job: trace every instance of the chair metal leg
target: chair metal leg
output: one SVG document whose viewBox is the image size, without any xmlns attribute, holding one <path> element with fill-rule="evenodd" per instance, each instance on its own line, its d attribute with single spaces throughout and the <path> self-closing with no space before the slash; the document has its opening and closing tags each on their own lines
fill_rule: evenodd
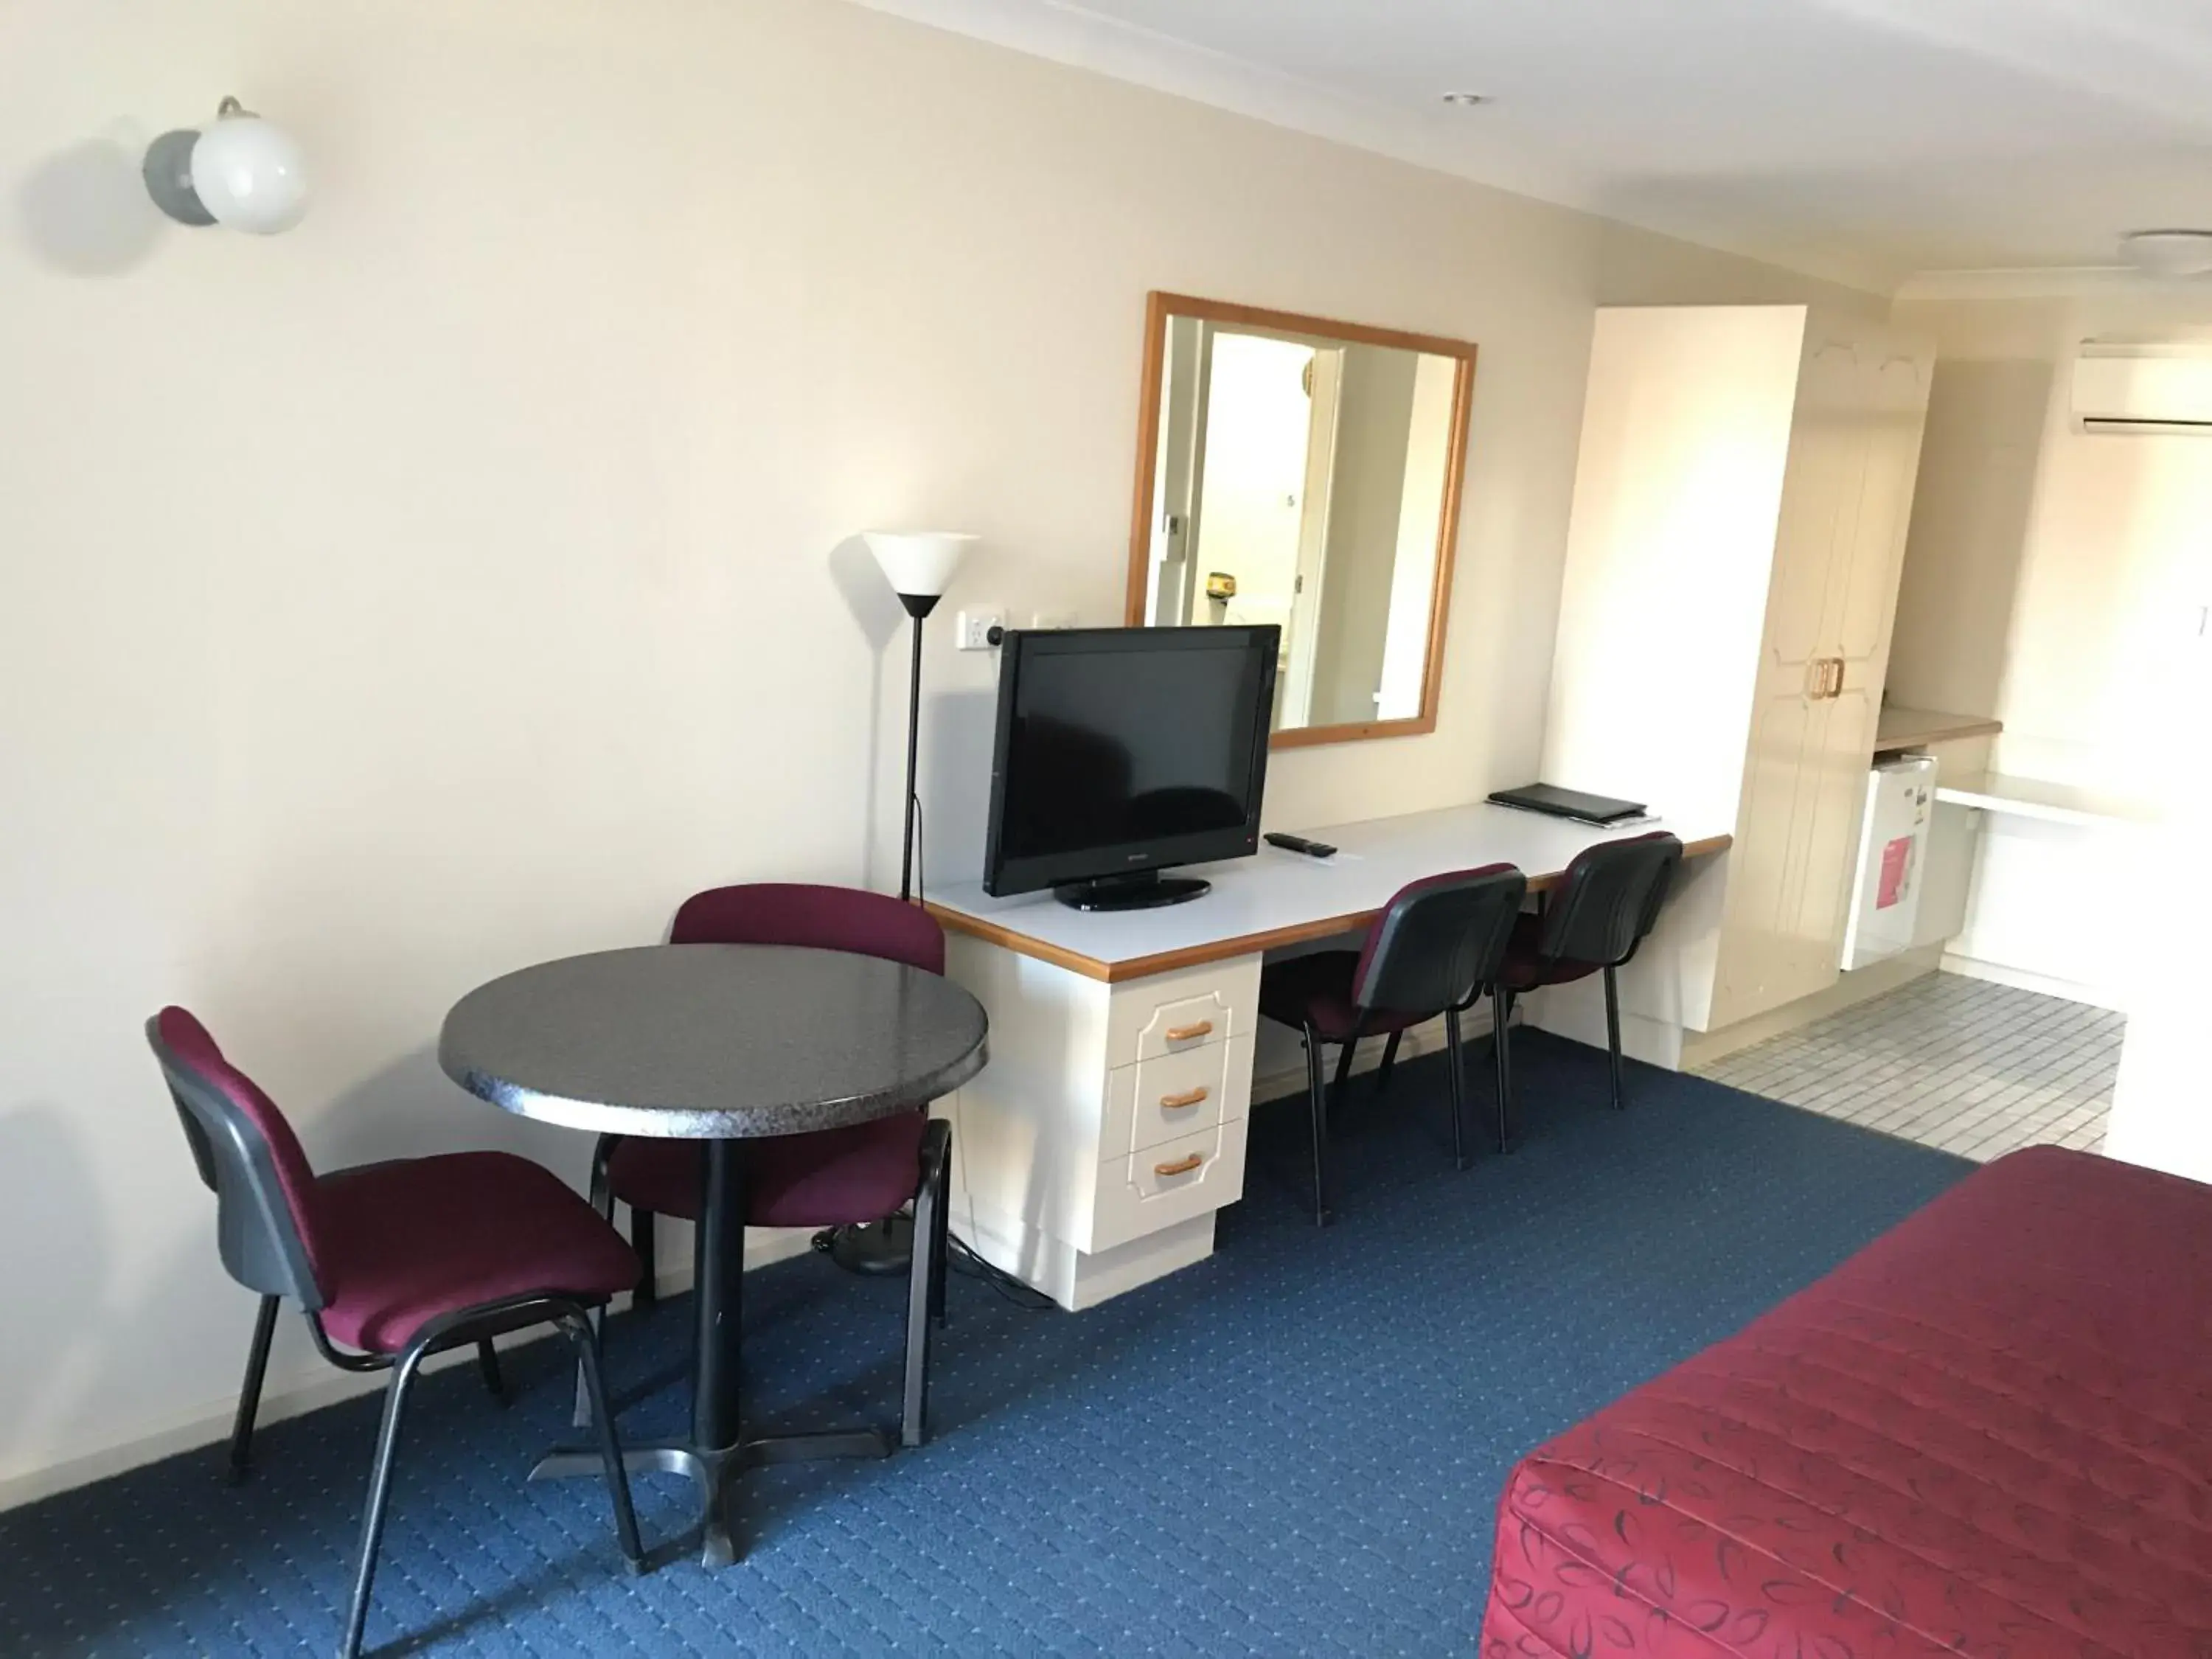
<svg viewBox="0 0 2212 1659">
<path fill-rule="evenodd" d="M 948 1322 L 946 1302 L 949 1270 L 949 1189 L 951 1152 L 948 1131 L 946 1154 L 936 1174 L 938 1190 L 933 1231 L 930 1240 L 932 1256 L 932 1317 L 940 1329 Z"/>
<path fill-rule="evenodd" d="M 427 1350 L 420 1339 L 410 1346 L 390 1373 L 382 1422 L 373 1464 L 356 1577 L 344 1638 L 340 1650 L 341 1659 L 356 1659 L 361 1650 L 372 1582 L 386 1514 L 397 1450 L 408 1393 Z"/>
<path fill-rule="evenodd" d="M 1389 1034 L 1377 1075 L 1377 1094 L 1387 1092 L 1390 1084 L 1403 1033 L 1400 1030 Z"/>
<path fill-rule="evenodd" d="M 631 1211 L 630 1234 L 633 1249 L 640 1261 L 641 1267 L 641 1278 L 633 1296 L 632 1307 L 639 1309 L 650 1308 L 657 1304 L 656 1234 L 656 1218 L 654 1212 L 633 1207 Z"/>
<path fill-rule="evenodd" d="M 586 1366 L 580 1357 L 576 1368 L 572 1425 L 579 1429 L 590 1428 L 595 1420 Z M 588 1316 L 589 1326 L 596 1355 L 603 1355 L 605 1308 L 594 1307 Z"/>
<path fill-rule="evenodd" d="M 1497 1115 L 1497 1139 L 1500 1153 L 1511 1152 L 1512 1083 L 1510 1044 L 1510 1030 L 1514 993 L 1494 987 L 1492 993 L 1493 1021 L 1493 1049 L 1496 1068 Z"/>
<path fill-rule="evenodd" d="M 478 1369 L 487 1391 L 495 1401 L 503 1407 L 510 1402 L 493 1341 L 487 1338 L 477 1345 Z"/>
<path fill-rule="evenodd" d="M 1313 1149 L 1313 1195 L 1316 1225 L 1328 1226 L 1333 1218 L 1329 1189 L 1327 1145 L 1328 1135 L 1328 1107 L 1319 1035 L 1310 1024 L 1304 1028 L 1308 1067 Z"/>
<path fill-rule="evenodd" d="M 1623 1084 L 1623 1066 L 1618 990 L 1615 967 L 1608 964 L 1602 971 L 1607 1016 L 1611 1103 L 1615 1110 L 1626 1109 Z"/>
<path fill-rule="evenodd" d="M 1448 1060 L 1453 1150 L 1455 1168 L 1463 1171 L 1471 1166 L 1466 1148 L 1463 1064 L 1459 1009 L 1448 1008 L 1445 1016 L 1449 1054 Z M 1394 1034 L 1391 1040 L 1395 1046 L 1397 1034 Z"/>
<path fill-rule="evenodd" d="M 587 1395 L 591 1415 L 598 1425 L 599 1444 L 610 1495 L 614 1508 L 619 1543 L 623 1555 L 634 1571 L 642 1571 L 644 1554 L 633 1504 L 623 1452 L 607 1401 L 599 1363 L 598 1337 L 589 1320 L 580 1315 L 561 1319 L 558 1326 L 576 1348 Z"/>
<path fill-rule="evenodd" d="M 1340 1123 L 1358 1042 L 1356 1037 L 1342 1044 L 1334 1078 L 1333 1097 L 1330 1103 L 1333 1121 Z"/>
<path fill-rule="evenodd" d="M 241 1482 L 249 1472 L 252 1440 L 268 1360 L 282 1298 L 273 1294 L 262 1297 L 250 1346 L 247 1365 L 236 1410 L 229 1449 L 227 1475 L 231 1485 Z"/>
<path fill-rule="evenodd" d="M 915 1198 L 914 1244 L 910 1255 L 908 1322 L 901 1432 L 902 1445 L 913 1449 L 927 1441 L 927 1397 L 933 1309 L 937 1299 L 935 1239 L 943 1223 L 945 1193 L 945 1139 L 933 1124 L 931 1133 L 935 1142 L 924 1152 L 926 1175 Z"/>
</svg>

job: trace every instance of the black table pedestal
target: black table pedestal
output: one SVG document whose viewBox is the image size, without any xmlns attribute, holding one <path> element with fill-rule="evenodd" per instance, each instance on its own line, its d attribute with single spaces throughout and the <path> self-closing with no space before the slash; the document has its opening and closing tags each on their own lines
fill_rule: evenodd
<svg viewBox="0 0 2212 1659">
<path fill-rule="evenodd" d="M 719 1138 L 704 1143 L 704 1185 L 701 1219 L 695 1228 L 695 1341 L 692 1433 L 689 1441 L 633 1443 L 626 1446 L 623 1460 L 630 1473 L 678 1473 L 689 1475 L 701 1490 L 703 1566 L 729 1566 L 738 1559 L 725 1498 L 743 1470 L 765 1465 L 829 1458 L 889 1456 L 890 1439 L 878 1429 L 859 1429 L 745 1438 L 740 1427 L 744 1231 L 744 1140 Z M 604 1476 L 605 1463 L 598 1449 L 558 1449 L 532 1470 L 531 1480 Z"/>
<path fill-rule="evenodd" d="M 890 1438 L 878 1429 L 859 1429 L 756 1437 L 721 1449 L 703 1449 L 684 1442 L 626 1443 L 623 1462 L 630 1474 L 683 1474 L 690 1476 L 701 1491 L 702 1565 L 714 1569 L 734 1564 L 739 1554 L 731 1532 L 726 1497 L 743 1470 L 768 1465 L 832 1458 L 881 1458 L 891 1455 Z M 531 1480 L 576 1477 L 605 1478 L 605 1463 L 599 1453 L 561 1449 L 548 1454 L 530 1473 Z"/>
</svg>

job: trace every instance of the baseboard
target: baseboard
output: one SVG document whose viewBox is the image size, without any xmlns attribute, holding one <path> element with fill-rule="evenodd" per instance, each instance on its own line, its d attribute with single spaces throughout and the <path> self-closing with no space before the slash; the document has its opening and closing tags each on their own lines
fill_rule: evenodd
<svg viewBox="0 0 2212 1659">
<path fill-rule="evenodd" d="M 1532 994 L 1527 1006 L 1526 1024 L 1582 1045 L 1604 1050 L 1608 1042 L 1601 979 L 1592 976 Z M 1620 1018 L 1621 1048 L 1625 1056 L 1668 1071 L 1680 1070 L 1683 1029 L 1674 1022 L 1622 1009 Z"/>
<path fill-rule="evenodd" d="M 1941 971 L 2028 991 L 2125 1014 L 2128 1011 L 2126 996 L 2117 988 L 2061 978 L 1946 951 L 1941 958 Z"/>
<path fill-rule="evenodd" d="M 0 1479 L 0 1510 L 12 1509 L 192 1449 L 225 1441 L 231 1431 L 236 1405 L 235 1395 L 185 1411 L 152 1431 L 35 1469 Z M 313 1369 L 281 1382 L 272 1376 L 265 1389 L 256 1423 L 261 1427 L 383 1389 L 383 1373 L 343 1373 L 318 1362 Z M 811 1247 L 811 1230 L 756 1230 L 748 1236 L 746 1266 L 749 1272 L 806 1253 Z M 658 1260 L 672 1264 L 657 1269 L 654 1280 L 658 1295 L 675 1296 L 689 1290 L 694 1276 L 688 1246 L 681 1250 L 666 1249 L 679 1231 L 688 1238 L 688 1228 L 665 1221 Z M 431 1371 L 472 1359 L 471 1348 L 434 1356 L 423 1368 Z M 502 1350 L 550 1337 L 550 1328 L 542 1328 L 501 1340 Z M 369 1448 L 363 1444 L 364 1469 Z"/>
<path fill-rule="evenodd" d="M 1888 993 L 1936 971 L 1944 952 L 1941 945 L 1929 945 L 1844 974 L 1836 984 L 1820 992 L 1714 1031 L 1685 1033 L 1681 1068 L 1690 1072 L 1716 1062 L 1742 1049 L 1790 1032 Z"/>
</svg>

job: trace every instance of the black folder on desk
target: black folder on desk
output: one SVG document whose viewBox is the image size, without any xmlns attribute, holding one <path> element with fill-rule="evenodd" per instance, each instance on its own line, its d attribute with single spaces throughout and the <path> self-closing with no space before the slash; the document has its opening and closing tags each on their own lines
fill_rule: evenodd
<svg viewBox="0 0 2212 1659">
<path fill-rule="evenodd" d="M 1600 826 L 1645 817 L 1648 809 L 1642 804 L 1570 790 L 1541 782 L 1492 793 L 1487 799 L 1495 804 Z"/>
</svg>

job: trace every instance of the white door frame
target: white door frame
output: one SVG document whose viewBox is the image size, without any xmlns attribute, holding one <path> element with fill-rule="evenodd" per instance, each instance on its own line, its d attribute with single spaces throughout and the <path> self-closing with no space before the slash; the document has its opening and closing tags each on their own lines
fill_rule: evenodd
<svg viewBox="0 0 2212 1659">
<path fill-rule="evenodd" d="M 1337 442 L 1344 348 L 1316 348 L 1312 362 L 1307 466 L 1302 501 L 1296 584 L 1289 628 L 1288 662 L 1279 702 L 1279 724 L 1286 728 L 1309 725 L 1316 665 L 1319 629 L 1327 572 L 1327 556 L 1334 458 Z"/>
</svg>

